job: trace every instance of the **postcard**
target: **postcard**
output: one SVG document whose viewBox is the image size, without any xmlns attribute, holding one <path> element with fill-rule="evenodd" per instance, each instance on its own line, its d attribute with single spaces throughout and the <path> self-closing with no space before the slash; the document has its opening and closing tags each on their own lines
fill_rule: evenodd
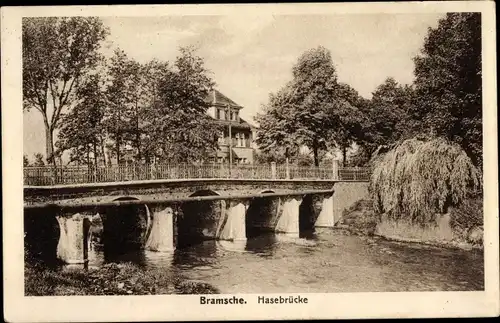
<svg viewBox="0 0 500 323">
<path fill-rule="evenodd" d="M 499 316 L 498 177 L 496 94 L 496 41 L 494 3 L 489 1 L 436 2 L 231 4 L 2 7 L 2 89 L 4 269 L 5 318 L 12 322 L 158 321 L 471 317 Z"/>
</svg>

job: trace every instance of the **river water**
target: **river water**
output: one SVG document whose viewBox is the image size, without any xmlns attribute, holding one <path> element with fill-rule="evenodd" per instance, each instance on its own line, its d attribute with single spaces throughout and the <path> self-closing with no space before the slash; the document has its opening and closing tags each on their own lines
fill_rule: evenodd
<svg viewBox="0 0 500 323">
<path fill-rule="evenodd" d="M 483 251 L 470 251 L 433 247 L 416 244 L 393 242 L 382 239 L 348 235 L 338 230 L 322 229 L 306 238 L 297 238 L 273 234 L 267 234 L 236 243 L 220 241 L 208 241 L 170 253 L 143 251 L 125 254 L 119 257 L 105 257 L 101 251 L 93 250 L 89 251 L 89 266 L 98 267 L 107 262 L 118 262 L 131 261 L 142 267 L 146 272 L 152 268 L 161 268 L 190 280 L 202 281 L 211 284 L 223 293 L 344 292 L 369 292 L 424 291 L 467 291 L 484 289 Z"/>
</svg>

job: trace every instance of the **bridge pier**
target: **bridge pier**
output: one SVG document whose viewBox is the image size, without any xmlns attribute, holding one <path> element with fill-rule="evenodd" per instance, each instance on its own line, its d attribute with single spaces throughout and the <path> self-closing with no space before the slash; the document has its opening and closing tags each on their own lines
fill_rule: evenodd
<svg viewBox="0 0 500 323">
<path fill-rule="evenodd" d="M 78 213 L 70 216 L 64 215 L 58 215 L 56 218 L 60 228 L 60 235 L 57 247 L 57 257 L 64 262 L 68 264 L 85 264 L 88 260 L 88 235 L 90 227 L 90 221 L 87 216 Z"/>
<path fill-rule="evenodd" d="M 287 235 L 296 236 L 298 237 L 300 232 L 299 225 L 299 210 L 302 199 L 297 197 L 288 197 L 283 199 L 280 199 L 279 210 L 278 209 L 277 219 L 275 227 L 275 232 L 282 233 L 286 233 Z"/>
<path fill-rule="evenodd" d="M 316 227 L 334 227 L 334 226 L 336 222 L 334 216 L 334 197 L 332 194 L 331 196 L 327 196 L 323 198 L 322 205 L 321 209 L 314 225 Z"/>
<path fill-rule="evenodd" d="M 241 241 L 247 241 L 246 232 L 246 212 L 248 208 L 248 203 L 243 201 L 236 201 L 230 200 L 228 201 L 224 201 L 223 206 L 221 209 L 221 213 L 222 213 L 220 218 L 216 237 L 220 240 Z"/>
<path fill-rule="evenodd" d="M 151 230 L 147 239 L 145 246 L 146 249 L 154 251 L 165 252 L 171 251 L 175 250 L 174 239 L 174 210 L 170 207 L 156 207 L 151 209 L 152 213 L 152 221 Z"/>
</svg>

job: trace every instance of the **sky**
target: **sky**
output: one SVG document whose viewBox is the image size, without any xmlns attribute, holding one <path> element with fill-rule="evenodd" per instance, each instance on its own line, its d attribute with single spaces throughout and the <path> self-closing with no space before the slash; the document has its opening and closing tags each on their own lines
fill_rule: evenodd
<svg viewBox="0 0 500 323">
<path fill-rule="evenodd" d="M 117 47 L 123 49 L 129 57 L 144 64 L 154 58 L 164 61 L 173 61 L 178 54 L 179 46 L 195 45 L 198 53 L 204 59 L 218 90 L 243 107 L 240 113 L 243 118 L 251 122 L 271 93 L 275 92 L 292 78 L 291 70 L 300 55 L 307 50 L 321 45 L 330 50 L 336 67 L 339 81 L 350 85 L 366 98 L 389 76 L 404 85 L 413 81 L 413 58 L 421 49 L 429 27 L 436 27 L 439 19 L 443 17 L 443 13 L 421 14 L 372 14 L 310 15 L 200 16 L 127 17 L 102 17 L 103 22 L 111 32 L 101 51 L 109 57 Z M 23 138 L 24 152 L 32 159 L 33 154 L 45 151 L 45 144 L 43 122 L 39 111 L 24 112 Z"/>
</svg>

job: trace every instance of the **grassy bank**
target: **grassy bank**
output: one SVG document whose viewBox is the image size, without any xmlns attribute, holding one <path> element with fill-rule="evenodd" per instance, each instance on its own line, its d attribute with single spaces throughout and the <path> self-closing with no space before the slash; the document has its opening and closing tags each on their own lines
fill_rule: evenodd
<svg viewBox="0 0 500 323">
<path fill-rule="evenodd" d="M 345 211 L 341 220 L 339 221 L 340 227 L 348 230 L 352 233 L 362 235 L 373 235 L 382 237 L 391 240 L 406 242 L 410 242 L 466 249 L 483 249 L 482 209 L 480 200 L 473 200 L 469 201 L 459 208 L 455 209 L 451 209 L 449 214 L 435 216 L 434 220 L 424 224 L 415 224 L 402 219 L 395 220 L 390 218 L 384 214 L 377 214 L 372 207 L 372 201 L 368 200 L 363 200 L 358 202 L 349 209 Z"/>
<path fill-rule="evenodd" d="M 25 265 L 25 296 L 55 296 L 78 295 L 148 295 L 171 294 L 214 294 L 219 292 L 215 287 L 202 282 L 188 281 L 179 277 L 175 277 L 165 269 L 144 269 L 132 264 L 108 264 L 98 269 L 74 269 L 62 270 L 48 269 L 39 265 Z"/>
</svg>

